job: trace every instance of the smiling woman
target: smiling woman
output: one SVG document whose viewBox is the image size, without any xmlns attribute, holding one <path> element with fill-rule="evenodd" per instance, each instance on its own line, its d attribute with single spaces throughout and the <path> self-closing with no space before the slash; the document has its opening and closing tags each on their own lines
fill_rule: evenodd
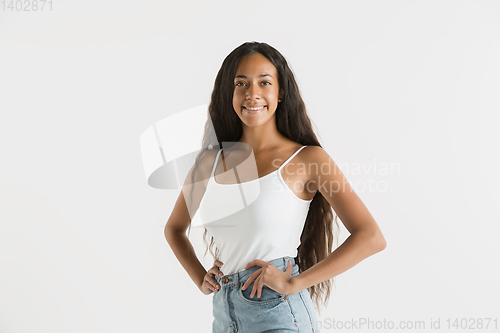
<svg viewBox="0 0 500 333">
<path fill-rule="evenodd" d="M 249 42 L 239 46 L 226 57 L 217 75 L 209 108 L 209 113 L 220 149 L 216 151 L 204 148 L 197 157 L 165 227 L 165 237 L 179 261 L 204 295 L 213 294 L 213 320 L 212 332 L 256 332 L 269 331 L 320 332 L 316 324 L 321 297 L 325 306 L 329 297 L 332 279 L 372 255 L 384 249 L 386 245 L 382 232 L 368 210 L 330 156 L 322 148 L 313 130 L 293 74 L 284 57 L 267 43 Z M 214 265 L 207 271 L 199 261 L 186 235 L 192 221 L 190 213 L 199 218 L 205 228 L 204 239 L 210 233 L 212 237 L 209 248 L 214 257 Z M 336 212 L 351 235 L 332 253 L 334 218 Z M 208 131 L 203 141 L 203 147 L 212 145 Z M 343 185 L 334 189 L 325 187 L 324 183 Z M 196 190 L 200 183 L 203 188 L 200 195 Z M 216 245 L 216 252 L 212 253 L 212 245 Z"/>
<path fill-rule="evenodd" d="M 274 66 L 266 57 L 259 53 L 255 53 L 243 57 L 239 62 L 236 69 L 235 86 L 233 96 L 233 107 L 243 124 L 251 127 L 266 123 L 270 118 L 274 119 L 275 112 L 280 101 L 279 95 L 282 95 L 279 89 L 277 69 Z"/>
</svg>

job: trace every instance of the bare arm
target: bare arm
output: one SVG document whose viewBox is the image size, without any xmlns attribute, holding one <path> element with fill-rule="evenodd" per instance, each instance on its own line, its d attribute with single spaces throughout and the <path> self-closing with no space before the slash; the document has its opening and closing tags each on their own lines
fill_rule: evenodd
<svg viewBox="0 0 500 333">
<path fill-rule="evenodd" d="M 290 280 L 290 294 L 296 293 L 304 289 L 330 279 L 346 271 L 368 257 L 386 248 L 386 242 L 378 225 L 364 204 L 348 183 L 342 172 L 328 154 L 320 147 L 310 147 L 308 154 L 309 163 L 315 163 L 319 166 L 317 174 L 312 175 L 314 191 L 319 190 L 331 205 L 351 235 L 340 246 L 324 259 Z M 330 164 L 331 168 L 326 167 Z"/>
<path fill-rule="evenodd" d="M 182 190 L 173 209 L 173 211 L 166 224 L 164 232 L 166 240 L 180 263 L 185 270 L 199 289 L 201 290 L 201 286 L 204 277 L 207 272 L 197 257 L 194 249 L 186 234 L 186 231 L 190 221 L 187 207 Z"/>
<path fill-rule="evenodd" d="M 204 181 L 208 179 L 215 157 L 216 151 L 209 151 L 200 158 L 197 171 L 194 172 L 194 164 L 186 178 L 185 182 L 164 229 L 165 238 L 180 263 L 185 270 L 196 285 L 202 292 L 207 291 L 202 289 L 203 281 L 207 272 L 198 259 L 194 249 L 186 234 L 186 232 L 191 222 L 191 217 L 195 215 L 202 197 L 204 194 L 206 186 Z M 190 201 L 186 202 L 185 196 L 186 194 Z M 194 208 L 188 209 L 188 204 Z M 194 180 L 190 181 L 193 173 Z"/>
</svg>

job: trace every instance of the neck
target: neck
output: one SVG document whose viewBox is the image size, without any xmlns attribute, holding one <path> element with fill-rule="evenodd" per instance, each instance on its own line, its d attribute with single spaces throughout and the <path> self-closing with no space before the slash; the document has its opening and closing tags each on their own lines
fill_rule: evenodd
<svg viewBox="0 0 500 333">
<path fill-rule="evenodd" d="M 257 127 L 250 127 L 244 124 L 243 125 L 243 133 L 239 142 L 247 144 L 251 146 L 253 151 L 256 153 L 281 145 L 285 142 L 289 140 L 278 131 L 276 126 L 275 121 L 270 121 L 265 124 L 261 126 Z"/>
</svg>

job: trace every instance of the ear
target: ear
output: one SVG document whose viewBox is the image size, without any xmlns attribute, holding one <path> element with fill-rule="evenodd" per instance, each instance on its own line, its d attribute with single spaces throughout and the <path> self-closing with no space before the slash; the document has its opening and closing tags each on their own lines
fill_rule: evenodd
<svg viewBox="0 0 500 333">
<path fill-rule="evenodd" d="M 278 97 L 279 97 L 278 102 L 281 102 L 283 98 L 284 92 L 283 94 L 283 90 L 280 89 L 280 91 Z"/>
</svg>

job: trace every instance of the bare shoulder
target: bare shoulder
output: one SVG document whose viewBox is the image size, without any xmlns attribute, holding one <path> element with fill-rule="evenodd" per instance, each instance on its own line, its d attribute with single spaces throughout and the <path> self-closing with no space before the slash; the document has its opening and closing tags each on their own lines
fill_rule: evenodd
<svg viewBox="0 0 500 333">
<path fill-rule="evenodd" d="M 331 157 L 322 147 L 318 146 L 308 146 L 301 150 L 301 162 L 309 164 L 312 166 L 315 165 L 321 166 L 324 163 L 334 163 Z"/>
<path fill-rule="evenodd" d="M 184 183 L 178 197 L 170 216 L 165 227 L 165 235 L 167 236 L 169 230 L 185 232 L 191 222 L 191 217 L 195 215 L 205 191 L 218 150 L 207 150 L 202 152 L 192 165 L 185 178 Z"/>
<path fill-rule="evenodd" d="M 322 147 L 318 146 L 307 146 L 302 150 L 303 152 L 303 156 L 309 159 L 313 159 L 319 157 L 323 157 L 324 159 L 325 155 L 326 155 L 330 156 L 328 154 Z"/>
<path fill-rule="evenodd" d="M 340 169 L 329 154 L 321 146 L 308 146 L 302 150 L 300 156 L 300 161 L 303 165 L 308 176 L 308 182 L 311 189 L 320 190 L 319 184 L 326 179 L 330 180 L 342 178 L 344 177 Z"/>
<path fill-rule="evenodd" d="M 215 161 L 216 156 L 219 150 L 206 150 L 200 154 L 198 160 L 194 162 L 186 177 L 184 185 L 189 184 L 193 182 L 199 182 L 203 180 L 208 180 L 211 174 Z"/>
</svg>

